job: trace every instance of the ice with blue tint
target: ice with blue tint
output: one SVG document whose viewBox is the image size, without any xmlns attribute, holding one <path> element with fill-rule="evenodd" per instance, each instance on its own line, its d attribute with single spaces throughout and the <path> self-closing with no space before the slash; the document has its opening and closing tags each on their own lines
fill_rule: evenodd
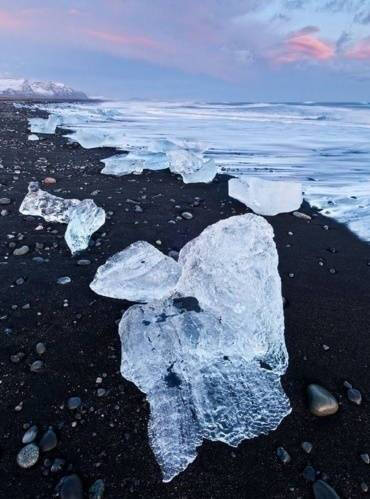
<svg viewBox="0 0 370 499">
<path fill-rule="evenodd" d="M 250 208 L 256 213 L 261 215 L 270 216 L 294 211 L 299 209 L 303 201 L 302 190 L 302 186 L 300 182 L 269 180 L 253 177 L 242 177 L 229 180 L 228 185 L 229 196 L 238 200 Z"/>
<path fill-rule="evenodd" d="M 181 269 L 178 263 L 147 242 L 143 241 L 137 241 L 118 253 L 109 258 L 105 264 L 99 267 L 90 287 L 97 294 L 108 297 L 140 302 L 146 302 L 169 297 L 174 291 L 181 274 Z"/>
<path fill-rule="evenodd" d="M 112 156 L 102 160 L 105 166 L 101 172 L 103 174 L 117 176 L 121 176 L 133 173 L 138 174 L 142 173 L 144 169 L 155 170 L 161 170 L 169 167 L 169 163 L 166 154 L 160 153 L 141 152 L 139 151 L 135 153 L 130 151 L 128 154 L 121 154 Z"/>
<path fill-rule="evenodd" d="M 72 211 L 65 235 L 65 239 L 67 244 L 70 249 L 72 254 L 74 254 L 87 248 L 92 234 L 96 232 L 100 227 L 104 225 L 106 216 L 103 208 L 97 206 L 92 199 L 84 199 Z"/>
<path fill-rule="evenodd" d="M 211 182 L 217 174 L 217 167 L 213 159 L 208 159 L 204 160 L 201 156 L 185 149 L 174 149 L 176 150 L 171 150 L 166 153 L 168 159 L 170 171 L 181 175 L 184 183 L 194 183 L 198 182 L 207 183 Z"/>
<path fill-rule="evenodd" d="M 277 253 L 273 238 L 273 230 L 265 219 L 252 214 L 229 218 L 210 226 L 181 250 L 179 258 L 181 276 L 170 298 L 155 300 L 145 305 L 134 305 L 125 312 L 119 326 L 122 347 L 121 370 L 123 376 L 137 385 L 146 395 L 150 405 L 148 431 L 151 446 L 162 471 L 164 481 L 169 481 L 188 466 L 196 457 L 198 448 L 204 439 L 220 441 L 235 447 L 245 439 L 254 438 L 274 430 L 290 411 L 289 401 L 281 385 L 280 378 L 287 368 L 288 358 L 284 338 L 284 316 Z M 142 287 L 141 282 L 134 282 L 138 292 Z M 112 287 L 120 277 L 112 278 Z"/>
<path fill-rule="evenodd" d="M 65 239 L 72 254 L 87 248 L 92 234 L 100 228 L 105 222 L 105 211 L 96 205 L 92 199 L 86 199 L 82 201 L 75 199 L 67 199 L 56 196 L 40 189 L 38 182 L 30 182 L 28 188 L 28 192 L 21 204 L 19 210 L 21 214 L 26 215 L 42 217 L 46 222 L 54 222 L 68 224 L 65 235 Z"/>
<path fill-rule="evenodd" d="M 29 119 L 30 131 L 34 134 L 40 133 L 45 134 L 54 134 L 57 128 L 62 122 L 62 118 L 56 114 L 50 114 L 48 118 L 33 118 Z"/>
<path fill-rule="evenodd" d="M 90 134 L 90 146 L 110 145 L 122 150 L 137 151 L 168 152 L 172 147 L 190 150 L 196 154 L 201 153 L 204 159 L 214 159 L 219 171 L 242 177 L 244 175 L 269 179 L 294 180 L 302 181 L 305 199 L 331 217 L 348 224 L 350 228 L 365 240 L 370 241 L 370 177 L 369 173 L 370 155 L 370 105 L 366 103 L 330 104 L 300 103 L 295 104 L 245 103 L 217 103 L 131 101 L 76 104 L 64 103 L 45 105 L 39 107 L 59 116 L 64 127 Z M 108 130 L 111 134 L 109 142 L 106 136 Z M 97 132 L 91 138 L 91 128 Z"/>
</svg>

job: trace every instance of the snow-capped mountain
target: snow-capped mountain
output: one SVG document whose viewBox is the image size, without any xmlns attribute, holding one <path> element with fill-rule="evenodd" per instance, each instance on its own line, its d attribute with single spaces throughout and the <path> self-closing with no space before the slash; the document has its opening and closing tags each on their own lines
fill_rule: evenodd
<svg viewBox="0 0 370 499">
<path fill-rule="evenodd" d="M 88 98 L 86 94 L 80 91 L 77 91 L 61 83 L 53 82 L 52 81 L 46 82 L 32 81 L 25 79 L 6 78 L 0 77 L 0 97 L 7 97 L 45 99 L 70 99 L 83 100 Z"/>
</svg>

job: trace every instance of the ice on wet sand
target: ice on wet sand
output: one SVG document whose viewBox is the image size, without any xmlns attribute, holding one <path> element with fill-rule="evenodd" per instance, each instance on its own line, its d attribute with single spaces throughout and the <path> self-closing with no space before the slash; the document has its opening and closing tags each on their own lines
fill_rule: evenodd
<svg viewBox="0 0 370 499">
<path fill-rule="evenodd" d="M 21 204 L 19 210 L 21 214 L 26 215 L 43 217 L 46 222 L 55 222 L 68 224 L 65 236 L 66 241 L 72 253 L 72 254 L 87 249 L 91 235 L 105 223 L 105 211 L 101 208 L 97 207 L 93 200 L 87 199 L 82 201 L 75 199 L 65 199 L 51 194 L 39 188 L 38 182 L 31 182 L 28 187 L 28 192 Z"/>
<path fill-rule="evenodd" d="M 73 210 L 66 230 L 65 237 L 68 246 L 73 254 L 83 250 L 88 247 L 91 235 L 104 225 L 105 221 L 105 210 L 97 206 L 93 200 L 89 199 L 85 199 L 78 204 Z"/>
<path fill-rule="evenodd" d="M 165 154 L 157 153 L 130 153 L 128 154 L 122 154 L 113 156 L 102 160 L 105 166 L 101 172 L 102 174 L 120 176 L 136 173 L 142 173 L 144 169 L 157 170 L 168 168 L 168 161 Z"/>
<path fill-rule="evenodd" d="M 46 118 L 33 118 L 29 119 L 30 131 L 33 133 L 54 134 L 56 130 L 57 126 L 61 125 L 62 121 L 61 117 L 56 114 L 51 114 Z"/>
<path fill-rule="evenodd" d="M 173 292 L 180 276 L 181 269 L 177 262 L 164 254 L 146 241 L 139 241 L 132 244 L 122 251 L 110 257 L 103 266 L 99 267 L 93 281 L 90 285 L 92 290 L 101 295 L 113 298 L 124 299 L 132 301 L 146 302 L 170 296 Z"/>
<path fill-rule="evenodd" d="M 213 160 L 206 160 L 202 157 L 190 151 L 183 149 L 173 149 L 166 152 L 169 163 L 169 168 L 173 173 L 177 173 L 181 175 L 184 183 L 197 183 L 195 182 L 207 183 L 211 182 L 217 174 L 217 166 Z"/>
<path fill-rule="evenodd" d="M 250 208 L 256 213 L 261 215 L 270 216 L 294 211 L 299 209 L 303 201 L 302 190 L 302 183 L 289 181 L 272 181 L 259 178 L 249 177 L 242 177 L 229 180 L 228 186 L 229 192 L 229 196 L 238 200 Z"/>
<path fill-rule="evenodd" d="M 217 440 L 236 447 L 243 439 L 255 437 L 273 430 L 290 411 L 289 402 L 280 384 L 280 377 L 285 371 L 288 361 L 284 338 L 284 321 L 280 279 L 277 268 L 278 258 L 271 226 L 263 218 L 250 214 L 227 219 L 210 226 L 180 251 L 179 262 L 182 272 L 175 291 L 169 299 L 157 299 L 145 305 L 135 305 L 124 313 L 119 328 L 122 346 L 121 374 L 136 384 L 147 396 L 150 406 L 149 436 L 151 445 L 162 471 L 164 481 L 168 481 L 182 471 L 195 459 L 198 447 L 204 439 Z M 134 293 L 142 292 L 140 282 L 131 281 L 135 284 Z M 113 280 L 112 287 L 118 286 Z"/>
<path fill-rule="evenodd" d="M 28 188 L 28 192 L 21 204 L 19 209 L 20 213 L 24 215 L 39 216 L 45 219 L 45 221 L 50 222 L 69 223 L 73 208 L 77 206 L 80 202 L 80 200 L 74 199 L 65 199 L 51 194 L 39 188 L 39 182 L 30 182 Z"/>
</svg>

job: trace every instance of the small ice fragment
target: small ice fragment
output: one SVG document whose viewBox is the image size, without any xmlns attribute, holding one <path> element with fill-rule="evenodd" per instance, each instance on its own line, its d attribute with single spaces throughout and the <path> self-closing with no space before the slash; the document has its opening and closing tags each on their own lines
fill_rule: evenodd
<svg viewBox="0 0 370 499">
<path fill-rule="evenodd" d="M 198 183 L 196 182 L 208 183 L 213 180 L 217 173 L 217 166 L 213 160 L 206 160 L 194 153 L 183 149 L 176 149 L 167 151 L 167 156 L 169 163 L 169 167 L 172 172 L 177 173 L 181 175 L 184 183 Z"/>
<path fill-rule="evenodd" d="M 67 276 L 63 276 L 65 277 L 61 277 L 57 279 L 57 283 L 61 285 L 63 285 L 71 283 L 71 278 Z"/>
<path fill-rule="evenodd" d="M 181 273 L 181 269 L 177 262 L 163 253 L 147 242 L 143 241 L 139 241 L 132 244 L 122 251 L 110 257 L 103 266 L 99 267 L 93 281 L 90 285 L 91 289 L 98 294 L 109 297 L 133 301 L 146 302 L 167 297 L 173 292 Z"/>
<path fill-rule="evenodd" d="M 28 188 L 28 193 L 23 200 L 19 209 L 20 213 L 24 215 L 39 216 L 43 218 L 48 222 L 69 223 L 73 209 L 81 202 L 76 199 L 64 199 L 53 195 L 40 189 L 38 182 L 30 182 Z"/>
<path fill-rule="evenodd" d="M 105 212 L 103 208 L 97 206 L 92 199 L 85 199 L 78 204 L 73 210 L 72 214 L 65 233 L 65 239 L 73 255 L 74 254 L 87 248 L 88 247 L 91 235 L 99 229 L 105 222 Z"/>
<path fill-rule="evenodd" d="M 228 184 L 229 192 L 229 196 L 236 199 L 244 204 L 258 214 L 268 216 L 272 216 L 281 213 L 291 212 L 299 209 L 303 201 L 302 192 L 302 186 L 300 182 L 278 181 L 272 181 L 259 178 L 247 177 L 230 179 Z"/>
<path fill-rule="evenodd" d="M 31 141 L 39 141 L 39 137 L 35 134 L 31 134 L 29 135 L 28 136 L 28 140 Z"/>
</svg>

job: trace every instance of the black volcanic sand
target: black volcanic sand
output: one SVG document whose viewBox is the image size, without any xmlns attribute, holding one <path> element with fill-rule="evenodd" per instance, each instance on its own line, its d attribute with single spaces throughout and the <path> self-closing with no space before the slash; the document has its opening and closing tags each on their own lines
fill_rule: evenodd
<svg viewBox="0 0 370 499">
<path fill-rule="evenodd" d="M 42 136 L 39 142 L 27 142 L 27 116 L 36 115 L 28 110 L 16 110 L 10 103 L 0 103 L 0 197 L 11 197 L 8 216 L 0 216 L 0 319 L 1 356 L 0 361 L 0 498 L 51 498 L 60 478 L 73 470 L 81 477 L 85 492 L 99 477 L 105 481 L 107 498 L 312 498 L 312 485 L 301 476 L 304 468 L 310 464 L 333 486 L 341 497 L 352 498 L 362 497 L 361 482 L 370 482 L 369 467 L 360 458 L 361 453 L 370 452 L 369 400 L 370 322 L 370 246 L 359 240 L 344 227 L 304 206 L 301 210 L 314 216 L 311 223 L 286 213 L 269 219 L 275 230 L 284 295 L 288 302 L 285 312 L 287 345 L 290 356 L 289 370 L 282 380 L 294 410 L 272 434 L 242 443 L 236 450 L 221 443 L 204 442 L 194 463 L 168 484 L 162 484 L 160 470 L 148 445 L 147 428 L 149 409 L 144 394 L 120 376 L 120 345 L 116 323 L 130 303 L 97 296 L 88 288 L 97 268 L 110 256 L 136 240 L 161 241 L 160 249 L 166 253 L 180 249 L 209 225 L 221 219 L 248 211 L 243 205 L 227 197 L 227 177 L 218 176 L 213 183 L 184 185 L 177 176 L 165 171 L 118 177 L 100 175 L 102 165 L 99 160 L 112 154 L 110 149 L 85 150 L 67 143 L 60 130 L 55 136 Z M 22 215 L 17 211 L 30 181 L 43 179 L 48 176 L 56 177 L 57 183 L 46 189 L 63 197 L 92 198 L 111 215 L 104 226 L 93 237 L 94 244 L 80 256 L 72 258 L 64 241 L 65 226 Z M 16 463 L 16 455 L 22 446 L 23 424 L 37 424 L 41 434 L 51 425 L 55 430 L 59 441 L 57 448 L 43 455 L 33 468 L 24 471 Z M 315 418 L 307 409 L 305 390 L 310 382 L 322 384 L 336 396 L 340 404 L 339 413 L 329 418 Z M 359 407 L 348 401 L 343 384 L 346 380 L 362 391 L 363 401 Z M 30 364 L 41 357 L 34 350 L 38 342 L 45 342 L 44 370 L 36 374 L 30 371 Z M 50 473 L 43 461 L 61 457 L 68 463 L 63 473 Z M 66 408 L 66 399 L 79 395 L 83 402 L 82 410 L 73 413 Z M 31 247 L 26 256 L 13 256 L 10 242 Z M 283 446 L 293 458 L 285 465 L 275 456 L 278 446 Z M 170 224 L 182 211 L 191 211 L 195 218 Z M 312 454 L 308 455 L 300 448 L 303 441 L 313 442 Z M 73 281 L 67 285 L 57 285 L 57 278 L 68 275 Z M 26 354 L 18 364 L 9 357 L 20 352 Z M 87 266 L 76 265 L 79 258 L 88 258 L 92 263 Z M 136 200 L 143 210 L 140 214 L 127 199 Z M 32 261 L 37 255 L 47 259 L 43 264 Z M 106 396 L 98 397 L 97 388 L 106 389 Z M 26 279 L 23 285 L 14 284 L 19 277 Z M 36 243 L 43 243 L 43 249 L 36 249 Z M 45 229 L 34 230 L 41 223 Z M 197 197 L 202 201 L 194 206 Z"/>
</svg>

